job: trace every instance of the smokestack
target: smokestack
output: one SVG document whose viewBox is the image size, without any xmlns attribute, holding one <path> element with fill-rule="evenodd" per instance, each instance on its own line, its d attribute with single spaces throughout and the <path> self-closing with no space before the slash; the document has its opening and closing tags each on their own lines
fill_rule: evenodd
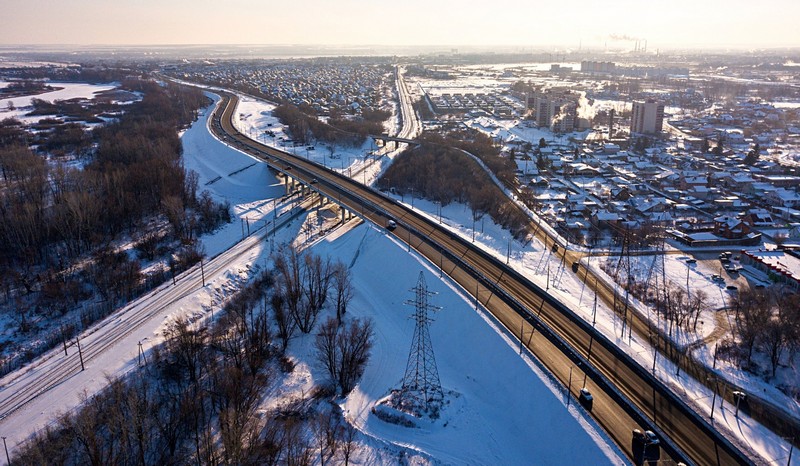
<svg viewBox="0 0 800 466">
<path fill-rule="evenodd" d="M 647 40 L 645 40 L 644 43 L 644 52 L 648 51 L 647 50 Z"/>
</svg>

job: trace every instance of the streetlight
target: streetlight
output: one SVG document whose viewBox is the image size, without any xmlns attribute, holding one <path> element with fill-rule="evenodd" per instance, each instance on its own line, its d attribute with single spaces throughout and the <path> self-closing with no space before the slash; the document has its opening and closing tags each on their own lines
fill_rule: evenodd
<svg viewBox="0 0 800 466">
<path fill-rule="evenodd" d="M 571 405 L 570 404 L 571 381 L 573 366 L 570 366 L 569 372 L 568 385 L 566 394 L 567 398 L 567 406 Z"/>
<path fill-rule="evenodd" d="M 738 415 L 740 403 L 745 397 L 746 399 L 746 395 L 744 392 L 738 391 L 734 391 L 733 396 L 736 402 L 735 407 L 735 417 L 738 417 Z"/>
<path fill-rule="evenodd" d="M 787 441 L 789 443 L 790 447 L 787 463 L 787 466 L 791 466 L 791 459 L 793 451 L 794 443 L 793 445 L 794 437 L 781 437 L 782 439 Z"/>
<path fill-rule="evenodd" d="M 715 377 L 707 377 L 707 381 L 713 381 L 714 383 L 714 389 L 712 403 L 711 411 L 710 415 L 710 419 L 713 420 L 715 404 L 717 393 L 717 378 Z"/>
</svg>

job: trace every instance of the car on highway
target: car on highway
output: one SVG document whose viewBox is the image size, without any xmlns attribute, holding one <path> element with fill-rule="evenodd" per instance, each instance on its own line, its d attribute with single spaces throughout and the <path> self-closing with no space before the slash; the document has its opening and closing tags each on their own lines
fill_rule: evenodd
<svg viewBox="0 0 800 466">
<path fill-rule="evenodd" d="M 579 396 L 579 402 L 583 407 L 589 411 L 591 411 L 593 403 L 593 397 L 588 389 L 584 387 L 580 389 Z"/>
<path fill-rule="evenodd" d="M 311 179 L 310 183 L 312 184 L 316 184 L 320 181 L 316 178 L 312 178 L 314 179 Z"/>
<path fill-rule="evenodd" d="M 395 220 L 391 219 L 390 218 L 387 222 L 386 226 L 387 230 L 392 231 L 397 227 Z"/>
<path fill-rule="evenodd" d="M 688 264 L 696 264 L 698 260 L 691 258 L 684 261 Z"/>
<path fill-rule="evenodd" d="M 738 291 L 738 287 L 734 285 L 727 285 L 726 289 L 729 291 L 735 292 Z"/>
<path fill-rule="evenodd" d="M 646 444 L 651 445 L 658 445 L 660 442 L 657 436 L 653 431 L 647 430 L 644 433 Z"/>
</svg>

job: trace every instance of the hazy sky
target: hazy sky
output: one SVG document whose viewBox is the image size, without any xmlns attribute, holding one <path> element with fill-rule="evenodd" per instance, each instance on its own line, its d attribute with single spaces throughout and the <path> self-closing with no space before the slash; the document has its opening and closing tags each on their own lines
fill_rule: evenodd
<svg viewBox="0 0 800 466">
<path fill-rule="evenodd" d="M 626 36 L 647 39 L 649 49 L 674 46 L 725 46 L 748 47 L 800 46 L 800 0 L 569 0 L 565 1 L 507 0 L 283 0 L 1 0 L 0 44 L 300 44 L 367 45 L 514 45 L 529 46 L 554 44 L 577 47 L 580 41 L 584 46 L 634 46 L 632 42 L 612 38 Z"/>
</svg>

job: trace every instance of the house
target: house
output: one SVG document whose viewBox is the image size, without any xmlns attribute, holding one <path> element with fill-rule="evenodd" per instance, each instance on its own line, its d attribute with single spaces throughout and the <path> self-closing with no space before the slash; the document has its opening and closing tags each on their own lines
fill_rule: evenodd
<svg viewBox="0 0 800 466">
<path fill-rule="evenodd" d="M 703 175 L 696 176 L 681 176 L 678 185 L 682 190 L 688 190 L 696 186 L 707 186 L 709 181 L 707 176 Z"/>
<path fill-rule="evenodd" d="M 773 227 L 775 223 L 771 213 L 764 209 L 751 209 L 742 219 L 745 223 L 752 227 Z"/>
<path fill-rule="evenodd" d="M 635 199 L 635 210 L 640 213 L 645 215 L 654 213 L 655 212 L 666 212 L 670 210 L 672 205 L 674 205 L 674 201 L 672 201 L 663 197 L 655 197 L 657 198 L 639 199 Z"/>
<path fill-rule="evenodd" d="M 612 199 L 620 201 L 626 201 L 630 199 L 633 195 L 628 187 L 625 186 L 621 187 L 612 187 L 610 190 L 610 195 Z"/>
<path fill-rule="evenodd" d="M 590 218 L 592 225 L 599 228 L 605 228 L 614 227 L 618 226 L 621 222 L 625 221 L 624 217 L 618 214 L 603 210 L 598 210 L 593 213 Z"/>
<path fill-rule="evenodd" d="M 795 209 L 800 208 L 800 195 L 796 192 L 783 189 L 779 189 L 771 192 L 765 193 L 765 199 L 770 205 Z"/>
<path fill-rule="evenodd" d="M 741 239 L 748 235 L 751 231 L 751 227 L 740 219 L 730 216 L 721 216 L 714 219 L 714 228 L 713 233 L 721 237 L 728 239 Z"/>
</svg>

